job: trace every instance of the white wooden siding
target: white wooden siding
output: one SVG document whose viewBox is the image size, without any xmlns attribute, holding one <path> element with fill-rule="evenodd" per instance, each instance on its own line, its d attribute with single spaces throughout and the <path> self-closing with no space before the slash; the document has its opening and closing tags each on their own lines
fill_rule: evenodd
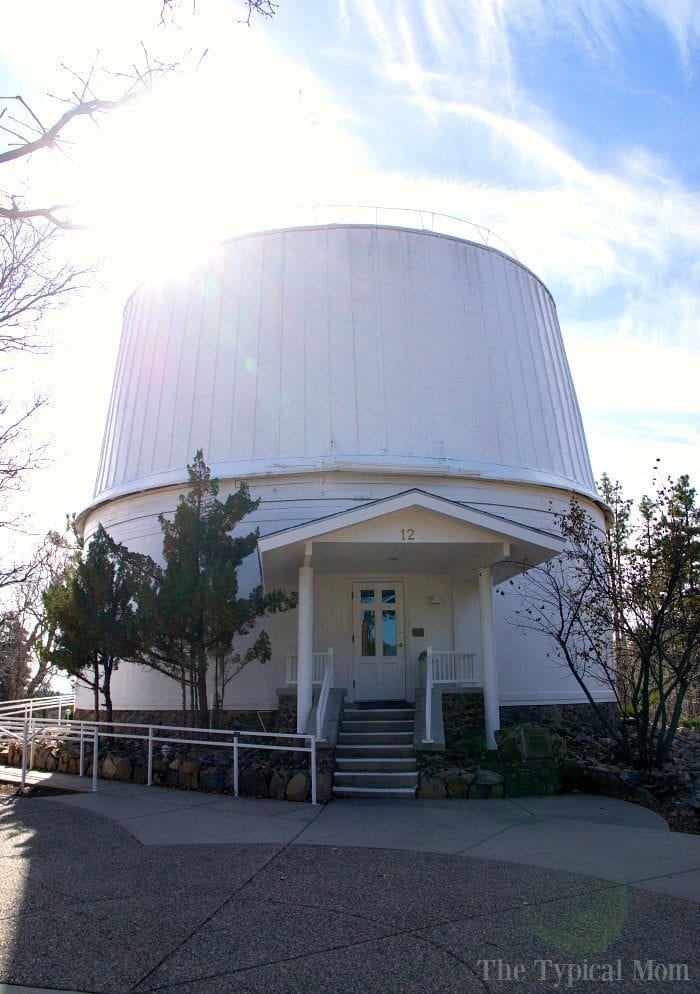
<svg viewBox="0 0 700 994">
<path fill-rule="evenodd" d="M 313 469 L 439 470 L 504 480 L 530 480 L 591 493 L 594 488 L 578 408 L 551 296 L 536 277 L 518 262 L 490 248 L 446 236 L 397 228 L 346 225 L 271 232 L 241 237 L 219 246 L 190 274 L 144 285 L 135 292 L 125 309 L 124 330 L 96 488 L 98 498 L 185 479 L 184 467 L 200 445 L 217 476 L 248 477 Z"/>
</svg>

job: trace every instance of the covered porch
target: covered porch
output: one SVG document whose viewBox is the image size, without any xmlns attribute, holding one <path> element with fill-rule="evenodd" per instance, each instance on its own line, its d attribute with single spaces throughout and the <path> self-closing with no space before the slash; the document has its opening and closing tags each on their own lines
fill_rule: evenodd
<svg viewBox="0 0 700 994">
<path fill-rule="evenodd" d="M 487 748 L 494 749 L 499 726 L 498 647 L 494 627 L 494 586 L 558 554 L 563 549 L 561 537 L 422 490 L 414 489 L 261 537 L 258 546 L 264 586 L 298 589 L 299 601 L 294 635 L 283 648 L 286 684 L 296 685 L 298 732 L 320 731 L 324 702 L 332 688 L 344 688 L 353 703 L 420 699 L 425 704 L 421 722 L 424 742 L 431 742 L 431 724 L 436 698 L 445 686 L 483 687 Z M 315 683 L 318 687 L 317 722 L 311 729 Z"/>
</svg>

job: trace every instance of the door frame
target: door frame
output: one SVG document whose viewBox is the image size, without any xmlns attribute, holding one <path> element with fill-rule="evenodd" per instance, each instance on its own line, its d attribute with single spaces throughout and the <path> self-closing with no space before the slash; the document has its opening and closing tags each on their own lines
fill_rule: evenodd
<svg viewBox="0 0 700 994">
<path fill-rule="evenodd" d="M 349 594 L 351 629 L 351 644 L 353 695 L 353 700 L 406 700 L 406 685 L 407 675 L 406 658 L 407 650 L 405 629 L 406 606 L 405 601 L 408 585 L 404 576 L 391 578 L 382 575 L 360 577 L 353 575 L 349 580 Z M 361 658 L 355 638 L 357 625 L 355 591 L 363 587 L 376 589 L 382 587 L 396 590 L 401 595 L 397 599 L 397 646 L 401 651 L 397 661 L 403 677 L 396 695 L 364 698 L 357 696 L 361 663 Z"/>
</svg>

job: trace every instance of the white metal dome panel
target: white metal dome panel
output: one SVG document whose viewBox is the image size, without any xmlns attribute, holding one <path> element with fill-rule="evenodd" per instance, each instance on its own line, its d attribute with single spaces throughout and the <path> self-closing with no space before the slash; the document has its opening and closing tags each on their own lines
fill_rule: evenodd
<svg viewBox="0 0 700 994">
<path fill-rule="evenodd" d="M 430 232 L 377 226 L 337 225 L 265 232 L 236 238 L 214 249 L 203 263 L 186 273 L 141 286 L 129 300 L 96 487 L 96 500 L 184 480 L 186 465 L 200 446 L 214 474 L 225 479 L 332 469 L 378 473 L 410 472 L 535 483 L 596 494 L 580 417 L 551 294 L 531 272 L 510 257 L 482 245 Z"/>
</svg>

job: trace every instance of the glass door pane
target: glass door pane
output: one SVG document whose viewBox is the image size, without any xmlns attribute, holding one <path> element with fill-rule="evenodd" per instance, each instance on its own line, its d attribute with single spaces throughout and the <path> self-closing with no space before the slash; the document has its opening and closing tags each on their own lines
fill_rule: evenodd
<svg viewBox="0 0 700 994">
<path fill-rule="evenodd" d="M 396 613 L 395 609 L 384 609 L 382 612 L 382 634 L 383 656 L 397 656 L 397 634 Z"/>
<path fill-rule="evenodd" d="M 362 656 L 376 656 L 376 637 L 375 614 L 374 610 L 363 610 L 361 618 Z"/>
</svg>

